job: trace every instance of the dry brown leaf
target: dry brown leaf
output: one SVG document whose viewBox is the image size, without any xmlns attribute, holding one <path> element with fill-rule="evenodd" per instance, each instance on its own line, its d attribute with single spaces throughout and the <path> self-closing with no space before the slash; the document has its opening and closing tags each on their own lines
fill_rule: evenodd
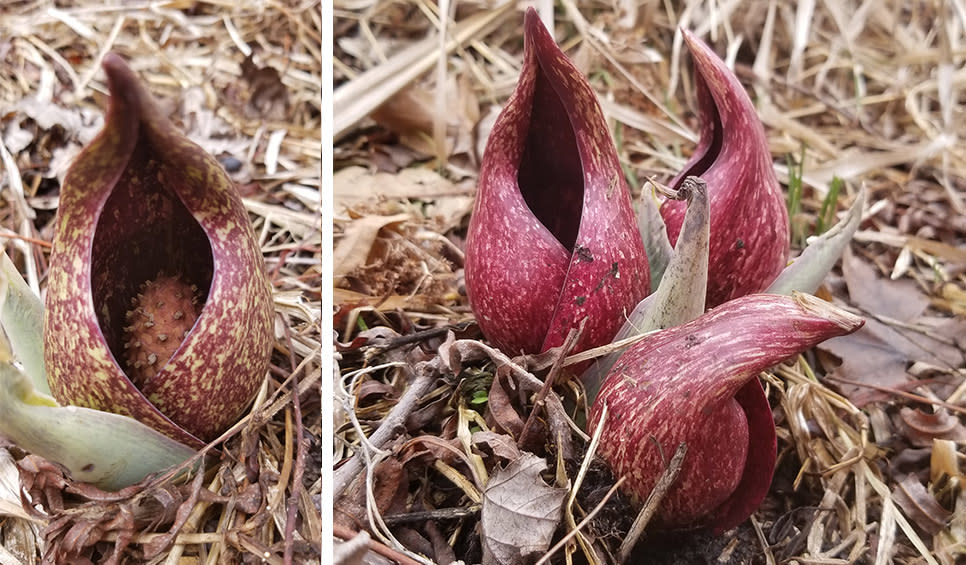
<svg viewBox="0 0 966 565">
<path fill-rule="evenodd" d="M 895 501 L 902 509 L 920 528 L 933 535 L 939 533 L 951 517 L 952 513 L 942 507 L 914 475 L 907 475 L 893 490 L 893 497 Z"/>
<path fill-rule="evenodd" d="M 289 104 L 288 90 L 281 80 L 281 76 L 278 70 L 268 65 L 262 66 L 257 65 L 250 53 L 241 64 L 242 77 L 248 84 L 249 97 L 247 107 L 251 116 L 280 120 L 284 119 L 287 113 Z"/>
<path fill-rule="evenodd" d="M 847 249 L 842 259 L 843 275 L 847 284 L 851 301 L 867 313 L 879 315 L 904 322 L 910 321 L 922 314 L 930 302 L 912 280 L 889 280 L 878 276 L 874 267 L 859 256 Z"/>
<path fill-rule="evenodd" d="M 517 460 L 522 455 L 514 440 L 511 436 L 488 431 L 480 431 L 472 434 L 471 438 L 474 445 L 479 449 L 483 449 L 486 451 L 492 452 L 495 457 L 509 461 Z"/>
<path fill-rule="evenodd" d="M 346 210 L 378 209 L 380 203 L 415 199 L 432 203 L 423 210 L 423 216 L 436 220 L 440 233 L 458 225 L 460 220 L 470 212 L 474 198 L 469 189 L 460 187 L 431 170 L 420 168 L 405 168 L 395 174 L 382 172 L 373 173 L 362 167 L 349 167 L 336 172 L 333 177 L 335 211 L 340 213 Z"/>
<path fill-rule="evenodd" d="M 334 275 L 338 279 L 357 268 L 363 266 L 367 263 L 371 249 L 377 238 L 380 230 L 385 227 L 403 222 L 410 219 L 409 214 L 398 214 L 390 216 L 369 215 L 351 221 L 345 229 L 342 238 L 336 246 L 333 255 L 333 263 Z"/>
<path fill-rule="evenodd" d="M 33 97 L 23 98 L 13 109 L 22 113 L 33 120 L 41 130 L 48 131 L 58 127 L 63 128 L 67 138 L 77 141 L 81 145 L 87 145 L 103 127 L 103 116 L 100 111 L 92 108 L 66 108 L 58 105 L 49 100 L 44 100 Z"/>
<path fill-rule="evenodd" d="M 492 427 L 502 430 L 515 437 L 519 436 L 523 429 L 525 423 L 514 406 L 512 399 L 520 395 L 511 375 L 499 371 L 493 380 L 488 396 L 487 413 L 488 422 L 492 422 Z"/>
<path fill-rule="evenodd" d="M 206 95 L 203 88 L 195 86 L 185 89 L 179 99 L 179 114 L 183 117 L 180 124 L 191 140 L 199 144 L 208 152 L 216 156 L 236 182 L 250 182 L 252 165 L 245 157 L 252 142 L 251 138 L 237 134 L 230 123 L 206 106 Z"/>
<path fill-rule="evenodd" d="M 512 565 L 530 563 L 534 555 L 544 553 L 549 547 L 553 534 L 561 520 L 564 500 L 568 489 L 549 487 L 539 475 L 547 468 L 545 460 L 530 453 L 524 453 L 520 458 L 494 473 L 487 484 L 483 497 L 481 521 L 484 565 Z"/>
<path fill-rule="evenodd" d="M 964 362 L 963 352 L 957 341 L 966 329 L 966 321 L 953 319 L 938 321 L 921 316 L 930 300 L 910 281 L 894 281 L 877 276 L 873 267 L 852 253 L 846 253 L 843 259 L 843 272 L 851 299 L 867 314 L 866 325 L 854 334 L 826 341 L 819 348 L 840 358 L 843 363 L 831 372 L 831 376 L 848 382 L 840 387 L 842 392 L 857 406 L 888 398 L 888 393 L 860 385 L 866 383 L 881 388 L 903 389 L 913 378 L 906 369 L 914 362 L 921 361 L 938 368 L 953 368 L 962 366 Z M 901 323 L 885 323 L 876 317 Z"/>
<path fill-rule="evenodd" d="M 204 474 L 197 474 L 190 484 L 178 486 L 170 484 L 151 485 L 151 479 L 115 492 L 103 491 L 85 483 L 76 483 L 65 477 L 59 467 L 37 456 L 29 455 L 18 462 L 24 495 L 31 498 L 24 501 L 26 509 L 41 504 L 50 516 L 44 531 L 46 546 L 44 563 L 86 563 L 98 556 L 96 563 L 112 564 L 146 560 L 169 548 L 198 501 L 223 501 L 225 497 L 219 497 L 202 486 Z M 152 538 L 138 547 L 132 542 L 139 533 L 167 528 L 167 532 Z M 66 497 L 73 499 L 70 508 L 63 505 Z"/>
<path fill-rule="evenodd" d="M 935 439 L 950 440 L 960 442 L 966 442 L 966 429 L 957 417 L 951 414 L 944 408 L 939 408 L 933 413 L 926 412 L 920 409 L 915 409 L 903 406 L 900 410 L 900 418 L 906 431 L 906 436 L 912 444 L 923 447 L 932 445 Z"/>
<path fill-rule="evenodd" d="M 374 380 L 365 380 L 359 386 L 356 393 L 356 397 L 358 405 L 363 405 L 387 398 L 392 399 L 395 392 L 394 387 L 390 384 Z"/>
<path fill-rule="evenodd" d="M 479 104 L 467 80 L 457 80 L 451 75 L 444 86 L 445 105 L 442 109 L 437 104 L 438 90 L 430 91 L 418 85 L 413 85 L 398 92 L 369 115 L 373 120 L 400 136 L 400 142 L 425 157 L 434 157 L 438 154 L 434 139 L 434 121 L 443 118 L 445 127 L 445 149 L 447 156 L 468 153 L 473 148 L 473 129 L 479 118 Z"/>
<path fill-rule="evenodd" d="M 401 510 L 401 505 L 405 499 L 408 483 L 408 475 L 404 464 L 395 457 L 389 457 L 376 464 L 373 470 L 373 481 L 372 502 L 375 511 L 385 514 Z M 367 472 L 362 472 L 354 477 L 349 487 L 334 502 L 334 523 L 355 530 L 366 529 L 370 523 L 367 507 Z"/>
<path fill-rule="evenodd" d="M 459 439 L 454 437 L 447 439 L 429 435 L 420 435 L 406 442 L 402 451 L 401 459 L 404 464 L 409 464 L 415 460 L 422 460 L 425 465 L 432 466 L 437 460 L 450 465 L 456 464 L 460 460 L 458 455 L 462 449 L 462 445 Z M 407 426 L 409 419 L 407 417 Z"/>
</svg>

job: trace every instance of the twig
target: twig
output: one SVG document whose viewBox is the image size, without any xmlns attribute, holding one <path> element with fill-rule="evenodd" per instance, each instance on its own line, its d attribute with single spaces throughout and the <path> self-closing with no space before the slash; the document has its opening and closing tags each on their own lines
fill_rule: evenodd
<svg viewBox="0 0 966 565">
<path fill-rule="evenodd" d="M 560 349 L 560 354 L 554 361 L 541 388 L 534 399 L 533 408 L 530 413 L 519 436 L 519 443 L 524 446 L 528 444 L 534 428 L 548 395 L 556 381 L 562 369 L 566 354 L 573 349 L 579 339 L 586 320 L 585 318 L 581 323 L 579 329 L 572 329 L 565 340 Z"/>
<path fill-rule="evenodd" d="M 618 560 L 621 564 L 627 562 L 634 547 L 644 531 L 647 525 L 659 507 L 670 486 L 674 483 L 680 471 L 687 449 L 686 443 L 681 442 L 678 447 L 668 466 L 649 495 L 641 511 L 633 523 L 627 536 L 620 546 L 618 553 Z"/>
<path fill-rule="evenodd" d="M 596 454 L 597 448 L 608 418 L 608 405 L 604 402 L 599 420 L 573 484 L 565 509 L 565 516 L 569 525 L 575 531 L 579 531 L 579 527 L 574 522 L 573 506 L 578 492 L 582 485 L 585 477 Z M 589 553 L 589 548 L 586 547 L 586 543 L 582 536 L 578 536 L 578 540 L 586 553 Z"/>
<path fill-rule="evenodd" d="M 293 561 L 294 541 L 294 536 L 300 497 L 300 493 L 303 488 L 303 481 L 307 451 L 307 443 L 303 435 L 304 431 L 302 419 L 301 402 L 298 389 L 299 381 L 295 370 L 297 365 L 293 348 L 289 347 L 289 353 L 292 379 L 291 386 L 291 394 L 295 428 L 294 432 L 296 449 L 294 470 L 290 484 L 290 496 L 288 502 L 284 535 L 284 546 L 283 561 L 285 565 L 291 565 Z M 285 330 L 289 343 L 291 343 L 291 329 L 286 325 Z M 283 490 L 284 485 L 280 485 Z"/>
<path fill-rule="evenodd" d="M 564 361 L 563 366 L 569 366 L 574 365 L 582 362 L 609 354 L 614 352 L 621 351 L 657 331 L 655 330 L 634 335 L 605 345 L 590 349 L 568 356 Z"/>
<path fill-rule="evenodd" d="M 750 518 L 751 522 L 762 549 L 762 553 L 765 558 L 766 565 L 776 565 L 775 557 L 768 542 L 759 522 L 755 518 L 753 514 Z"/>
<path fill-rule="evenodd" d="M 416 344 L 435 338 L 444 336 L 451 331 L 458 333 L 463 332 L 476 323 L 474 322 L 462 322 L 455 324 L 450 324 L 443 326 L 417 331 L 410 334 L 403 335 L 389 339 L 384 343 L 363 345 L 359 349 L 370 351 L 376 351 L 381 353 L 404 346 Z"/>
<path fill-rule="evenodd" d="M 392 560 L 401 565 L 421 565 L 419 561 L 416 561 L 401 553 L 375 540 L 369 540 L 367 548 L 375 553 Z M 355 532 L 344 526 L 339 524 L 333 524 L 333 536 L 346 540 L 352 540 L 361 532 Z"/>
<path fill-rule="evenodd" d="M 457 519 L 475 515 L 479 513 L 482 505 L 476 504 L 466 507 L 444 508 L 425 511 L 417 511 L 405 513 L 387 515 L 383 517 L 384 522 L 388 525 L 402 524 L 414 522 L 418 522 Z"/>
<path fill-rule="evenodd" d="M 404 427 L 406 418 L 414 409 L 419 400 L 429 392 L 436 380 L 436 374 L 431 370 L 417 370 L 416 377 L 398 402 L 384 419 L 382 424 L 368 439 L 369 444 L 377 449 L 384 445 L 399 433 Z M 333 492 L 334 500 L 338 498 L 351 482 L 362 470 L 364 464 L 358 452 L 333 473 Z M 346 398 L 346 412 L 352 414 L 350 396 Z"/>
<path fill-rule="evenodd" d="M 624 482 L 625 478 L 621 476 L 608 491 L 601 501 L 592 510 L 575 528 L 569 532 L 559 541 L 539 560 L 534 565 L 542 565 L 546 563 L 549 558 L 590 522 L 603 507 L 610 498 Z"/>
<path fill-rule="evenodd" d="M 826 375 L 824 380 L 860 387 L 868 388 L 902 397 L 913 401 L 945 408 L 948 410 L 962 414 L 966 414 L 966 408 L 937 399 L 933 399 L 920 395 L 893 388 L 853 380 L 834 376 Z"/>
</svg>

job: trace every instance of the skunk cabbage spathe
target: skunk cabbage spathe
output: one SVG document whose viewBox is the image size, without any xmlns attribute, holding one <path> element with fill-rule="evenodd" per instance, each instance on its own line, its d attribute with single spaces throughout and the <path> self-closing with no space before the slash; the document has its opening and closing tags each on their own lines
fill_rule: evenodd
<svg viewBox="0 0 966 565">
<path fill-rule="evenodd" d="M 492 130 L 481 165 L 478 193 L 469 227 L 465 266 L 467 293 L 475 316 L 486 338 L 510 354 L 539 352 L 561 344 L 569 331 L 586 321 L 577 351 L 608 343 L 621 325 L 624 315 L 648 293 L 650 284 L 646 254 L 636 226 L 628 189 L 608 128 L 595 95 L 586 80 L 561 51 L 531 8 L 525 16 L 525 54 L 518 85 Z"/>
<path fill-rule="evenodd" d="M 675 188 L 689 176 L 698 176 L 707 183 L 711 214 L 707 299 L 706 308 L 712 308 L 733 298 L 764 290 L 786 266 L 789 252 L 789 223 L 784 196 L 775 175 L 765 132 L 750 99 L 737 78 L 711 49 L 689 31 L 681 30 L 694 62 L 698 109 L 701 126 L 699 145 L 683 170 L 671 183 Z M 660 208 L 671 244 L 676 242 L 683 222 L 686 206 L 682 201 L 666 200 Z"/>
<path fill-rule="evenodd" d="M 233 184 L 216 160 L 174 128 L 122 58 L 110 53 L 102 61 L 112 98 L 103 129 L 75 160 L 62 186 L 51 257 L 44 323 L 44 354 L 50 388 L 57 402 L 127 415 L 178 441 L 197 448 L 235 423 L 252 399 L 267 370 L 274 340 L 271 290 L 248 215 Z"/>
<path fill-rule="evenodd" d="M 759 294 L 734 299 L 685 324 L 654 333 L 629 348 L 608 372 L 590 413 L 589 427 L 593 432 L 599 425 L 604 405 L 608 409 L 598 453 L 618 476 L 626 477 L 625 490 L 642 503 L 664 471 L 666 460 L 681 441 L 687 443 L 688 451 L 676 482 L 670 487 L 657 513 L 658 526 L 671 529 L 708 527 L 719 533 L 740 523 L 755 510 L 769 489 L 776 458 L 776 432 L 771 410 L 758 378 L 760 372 L 829 338 L 853 332 L 864 323 L 862 319 L 811 296 L 797 293 L 794 297 Z"/>
</svg>

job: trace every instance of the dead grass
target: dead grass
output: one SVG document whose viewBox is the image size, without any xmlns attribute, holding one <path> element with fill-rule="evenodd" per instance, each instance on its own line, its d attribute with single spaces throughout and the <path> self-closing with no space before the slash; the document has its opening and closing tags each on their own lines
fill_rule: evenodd
<svg viewBox="0 0 966 565">
<path fill-rule="evenodd" d="M 71 159 L 99 129 L 107 96 L 99 61 L 110 50 L 125 57 L 188 135 L 222 162 L 238 184 L 256 229 L 275 292 L 277 346 L 271 372 L 247 418 L 219 444 L 225 455 L 189 486 L 161 479 L 114 498 L 77 486 L 36 460 L 30 468 L 46 479 L 47 489 L 31 490 L 37 508 L 20 512 L 16 470 L 4 449 L 5 498 L 0 525 L 0 559 L 5 563 L 36 563 L 45 555 L 54 560 L 75 544 L 77 558 L 103 563 L 113 551 L 115 563 L 318 563 L 321 540 L 321 483 L 319 454 L 322 436 L 320 386 L 321 139 L 321 12 L 318 0 L 247 1 L 193 0 L 110 2 L 79 0 L 71 2 L 26 1 L 5 3 L 0 9 L 0 94 L 3 164 L 0 231 L 7 249 L 34 288 L 42 293 L 59 184 Z M 62 490 L 62 502 L 51 496 Z"/>
<path fill-rule="evenodd" d="M 412 548 L 427 547 L 445 556 L 441 543 L 478 555 L 471 541 L 478 516 L 470 487 L 479 464 L 490 473 L 501 458 L 490 448 L 466 441 L 472 427 L 474 390 L 486 390 L 494 376 L 490 358 L 472 358 L 475 373 L 461 364 L 420 400 L 405 394 L 417 362 L 430 359 L 442 336 L 428 331 L 470 319 L 460 280 L 465 218 L 441 224 L 414 206 L 443 205 L 473 189 L 481 148 L 497 111 L 517 81 L 522 45 L 522 10 L 506 2 L 450 2 L 444 19 L 432 1 L 335 2 L 336 257 L 354 257 L 359 268 L 336 273 L 336 328 L 341 342 L 342 396 L 337 398 L 336 459 L 368 452 L 369 495 L 349 494 L 336 504 L 336 518 L 343 539 L 355 529 L 373 532 L 384 552 L 423 562 Z M 680 170 L 697 136 L 690 71 L 677 28 L 693 29 L 730 62 L 751 93 L 767 131 L 781 181 L 800 167 L 805 188 L 801 210 L 792 219 L 798 242 L 810 233 L 834 177 L 845 180 L 838 210 L 843 210 L 863 184 L 872 196 L 852 249 L 888 278 L 914 280 L 937 316 L 962 316 L 966 266 L 966 152 L 961 137 L 966 117 L 966 13 L 960 3 L 891 1 L 858 3 L 769 1 L 681 2 L 562 0 L 555 15 L 557 39 L 598 91 L 630 178 L 668 177 Z M 754 520 L 750 543 L 755 562 L 842 563 L 954 563 L 966 550 L 966 532 L 962 442 L 944 447 L 947 480 L 928 457 L 913 458 L 911 446 L 891 443 L 899 408 L 944 404 L 963 425 L 963 366 L 945 368 L 953 389 L 917 384 L 915 401 L 899 394 L 860 409 L 822 378 L 826 365 L 809 356 L 764 376 L 777 416 L 780 456 L 774 489 Z M 916 466 L 903 472 L 933 477 L 934 494 L 958 514 L 932 534 L 923 530 L 921 519 L 900 496 L 897 462 L 908 459 Z M 422 529 L 423 547 L 406 527 L 380 524 L 384 513 L 405 514 L 393 493 L 379 489 L 379 481 L 409 489 L 410 506 L 467 509 L 438 533 Z M 386 443 L 366 444 L 393 406 L 402 401 L 415 402 L 419 412 L 436 407 L 436 420 L 410 422 L 410 435 L 391 434 Z M 409 264 L 423 267 L 425 281 L 386 288 L 376 271 L 404 241 L 410 242 Z M 390 174 L 362 205 L 339 195 L 355 186 L 339 180 L 350 164 Z M 435 180 L 450 192 L 397 188 L 390 175 L 410 174 L 413 169 L 441 173 Z M 559 446 L 547 451 L 548 481 L 563 485 L 575 470 L 554 459 Z M 459 456 L 440 448 L 412 449 L 417 434 L 436 435 Z M 826 297 L 850 303 L 838 274 L 826 284 Z M 425 246 L 427 230 L 447 237 L 455 249 Z M 405 461 L 411 473 L 401 480 L 385 459 Z M 557 394 L 580 403 L 574 388 L 558 383 Z M 431 462 L 433 456 L 448 462 L 445 474 Z M 607 544 L 606 525 L 594 531 Z M 377 220 L 403 211 L 392 223 Z M 575 443 L 588 440 L 574 431 Z"/>
</svg>

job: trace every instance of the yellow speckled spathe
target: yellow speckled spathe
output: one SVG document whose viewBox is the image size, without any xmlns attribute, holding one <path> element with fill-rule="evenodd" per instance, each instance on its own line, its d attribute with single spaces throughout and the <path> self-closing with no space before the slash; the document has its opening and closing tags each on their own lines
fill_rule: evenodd
<svg viewBox="0 0 966 565">
<path fill-rule="evenodd" d="M 45 319 L 45 357 L 51 389 L 59 402 L 129 415 L 179 441 L 196 446 L 216 436 L 240 418 L 266 374 L 273 342 L 271 289 L 251 224 L 234 186 L 217 161 L 175 129 L 121 59 L 111 54 L 103 59 L 112 97 L 104 131 L 77 157 L 63 185 L 51 259 Z M 160 372 L 139 391 L 119 366 L 123 314 L 138 286 L 161 272 L 179 274 L 200 288 L 204 305 L 194 326 Z"/>
</svg>

